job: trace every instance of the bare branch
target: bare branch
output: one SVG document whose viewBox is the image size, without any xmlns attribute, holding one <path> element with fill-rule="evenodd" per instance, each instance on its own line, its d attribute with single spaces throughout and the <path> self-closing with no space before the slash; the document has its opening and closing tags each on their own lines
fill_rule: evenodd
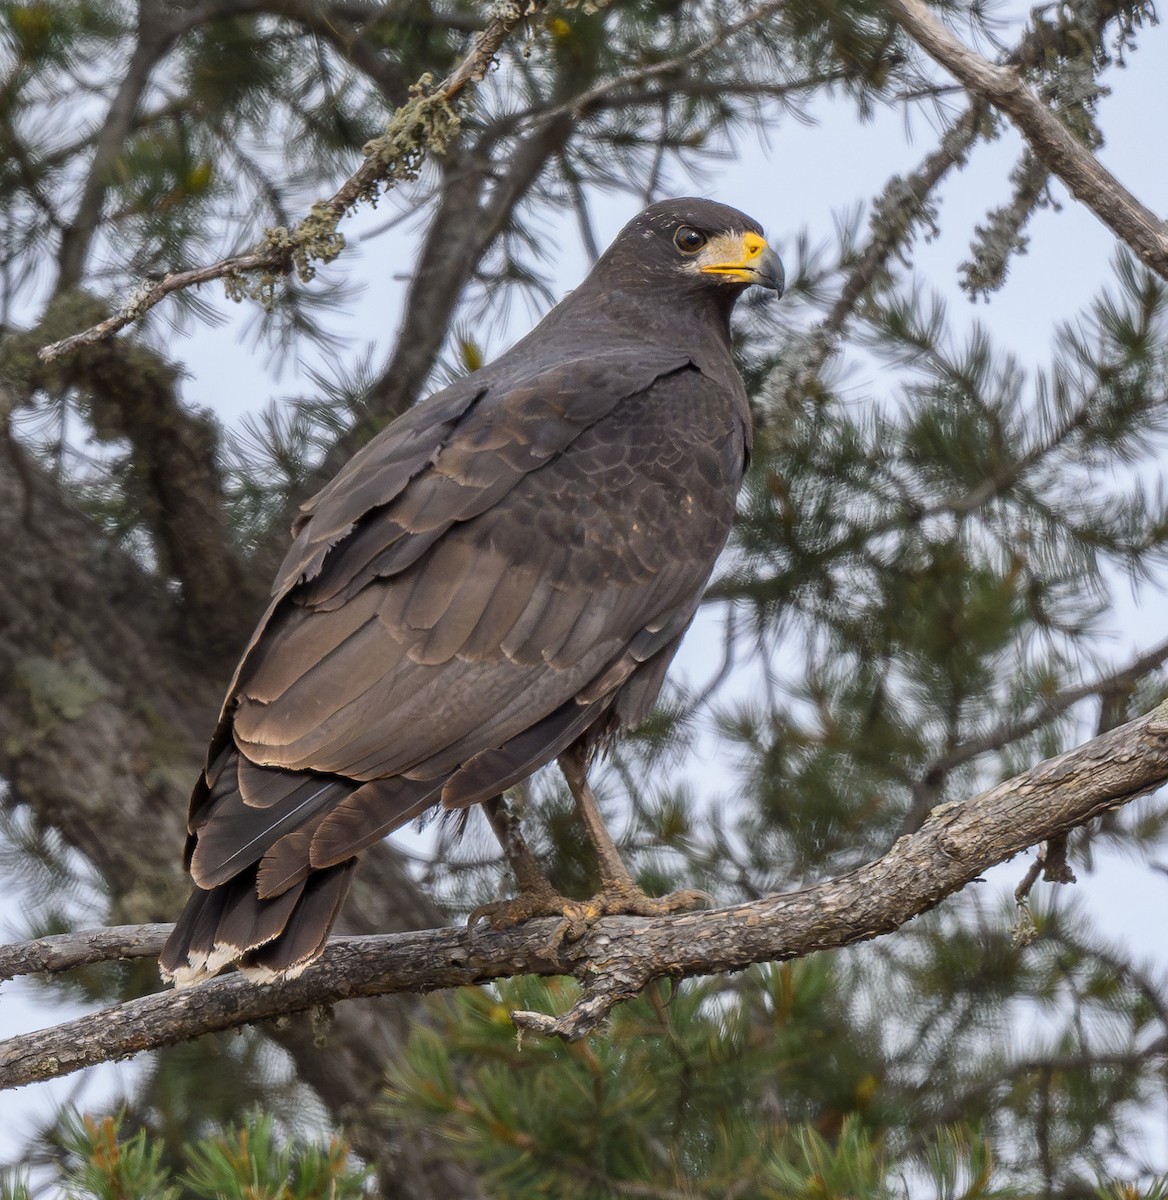
<svg viewBox="0 0 1168 1200">
<path fill-rule="evenodd" d="M 444 109 L 446 122 L 452 131 L 456 120 L 448 107 L 470 83 L 483 79 L 499 50 L 516 25 L 542 8 L 543 0 L 498 5 L 495 15 L 454 70 L 432 90 L 421 80 L 412 99 L 396 110 L 388 129 L 398 137 L 385 136 L 368 144 L 364 162 L 328 200 L 318 202 L 294 230 L 270 231 L 264 245 L 256 252 L 229 257 L 204 267 L 165 274 L 160 280 L 144 282 L 115 314 L 81 332 L 40 349 L 41 360 L 51 361 L 83 345 L 102 340 L 136 320 L 171 293 L 218 278 L 233 280 L 250 273 L 287 274 L 295 266 L 305 275 L 309 258 L 327 261 L 339 253 L 343 243 L 334 231 L 345 213 L 365 198 L 393 185 L 401 178 L 412 178 L 429 145 L 424 137 L 412 136 Z"/>
<path fill-rule="evenodd" d="M 1013 66 L 995 66 L 964 45 L 934 17 L 923 0 L 886 0 L 890 13 L 933 59 L 952 73 L 973 96 L 987 99 L 1009 116 L 1028 142 L 1035 156 L 1154 272 L 1168 280 L 1168 225 L 1130 193 L 1033 93 Z"/>
<path fill-rule="evenodd" d="M 164 17 L 163 10 L 152 4 L 139 3 L 137 36 L 127 70 L 111 103 L 95 145 L 94 152 L 73 218 L 63 231 L 58 254 L 58 278 L 53 292 L 58 293 L 77 285 L 82 278 L 85 261 L 100 219 L 114 163 L 123 148 L 124 139 L 133 127 L 138 104 L 147 87 L 152 72 L 181 31 L 182 25 Z"/>
<path fill-rule="evenodd" d="M 333 941 L 324 955 L 297 979 L 262 986 L 232 974 L 186 990 L 160 993 L 0 1044 L 0 1087 L 15 1087 L 223 1029 L 348 998 L 479 984 L 521 973 L 572 974 L 585 983 L 585 994 L 567 1015 L 551 1021 L 516 1013 L 517 1022 L 571 1039 L 581 1037 L 602 1022 L 615 1003 L 659 976 L 677 978 L 738 970 L 761 961 L 779 961 L 864 940 L 893 931 L 1000 862 L 1041 841 L 1049 840 L 1168 781 L 1168 704 L 964 802 L 937 807 L 917 834 L 900 839 L 884 857 L 816 887 L 718 910 L 653 919 L 618 917 L 601 920 L 579 942 L 548 946 L 556 921 L 533 921 L 507 932 L 449 929 Z M 110 953 L 117 953 L 124 930 L 109 938 Z"/>
<path fill-rule="evenodd" d="M 80 967 L 109 961 L 158 956 L 173 926 L 170 922 L 139 925 L 121 925 L 100 929 L 48 936 L 22 943 L 0 946 L 0 981 L 9 980 L 21 975 L 40 973 L 60 973 Z"/>
<path fill-rule="evenodd" d="M 709 37 L 682 54 L 609 79 L 554 107 L 538 106 L 509 114 L 494 125 L 499 134 L 532 122 L 541 123 L 565 116 L 582 119 L 599 107 L 608 107 L 623 101 L 612 99 L 613 93 L 634 89 L 650 81 L 686 76 L 687 71 L 745 29 L 759 24 L 787 6 L 784 0 L 765 0 L 747 9 L 737 20 L 722 25 Z M 796 87 L 801 89 L 815 83 L 815 79 L 799 81 Z M 785 89 L 777 87 L 778 94 L 782 94 Z"/>
</svg>

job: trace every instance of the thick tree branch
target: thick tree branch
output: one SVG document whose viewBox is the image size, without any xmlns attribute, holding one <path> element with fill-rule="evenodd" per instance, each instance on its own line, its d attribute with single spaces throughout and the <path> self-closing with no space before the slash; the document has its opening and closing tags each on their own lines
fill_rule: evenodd
<svg viewBox="0 0 1168 1200">
<path fill-rule="evenodd" d="M 44 937 L 27 942 L 0 946 L 0 981 L 10 980 L 21 975 L 40 973 L 54 974 L 101 962 L 159 956 L 166 938 L 174 927 L 169 922 L 138 925 L 121 925 L 112 927 Z"/>
<path fill-rule="evenodd" d="M 1013 66 L 995 66 L 965 46 L 935 18 L 923 0 L 886 0 L 889 12 L 935 61 L 951 72 L 973 96 L 985 98 L 1008 115 L 1024 136 L 1036 157 L 1083 203 L 1153 271 L 1168 280 L 1168 225 L 1130 193 L 1036 96 Z"/>
<path fill-rule="evenodd" d="M 114 315 L 77 334 L 41 348 L 39 357 L 48 362 L 81 346 L 103 340 L 139 318 L 173 292 L 218 278 L 238 279 L 257 272 L 283 276 L 294 268 L 310 275 L 309 259 L 327 260 L 339 253 L 342 243 L 335 231 L 343 215 L 362 200 L 404 178 L 414 177 L 421 159 L 430 147 L 425 132 L 437 123 L 454 128 L 456 121 L 448 107 L 470 83 L 483 79 L 500 48 L 517 25 L 542 7 L 542 0 L 499 4 L 491 21 L 475 40 L 470 51 L 432 91 L 422 86 L 420 93 L 395 112 L 387 136 L 370 142 L 364 162 L 329 199 L 317 203 L 310 214 L 292 231 L 273 231 L 259 250 L 186 271 L 170 272 L 160 279 L 143 283 Z"/>
<path fill-rule="evenodd" d="M 1168 703 L 1146 715 L 966 801 L 937 807 L 918 833 L 901 839 L 882 858 L 816 887 L 715 911 L 654 919 L 621 917 L 601 920 L 580 942 L 548 946 L 555 921 L 533 921 L 507 932 L 453 929 L 334 941 L 321 959 L 297 979 L 266 987 L 232 974 L 187 990 L 160 993 L 46 1030 L 0 1042 L 0 1087 L 14 1087 L 219 1030 L 344 999 L 478 984 L 521 973 L 576 975 L 586 986 L 582 999 L 560 1019 L 526 1013 L 513 1014 L 518 1025 L 574 1040 L 598 1026 L 618 1000 L 634 995 L 652 979 L 736 971 L 758 962 L 784 960 L 869 939 L 896 929 L 997 864 L 1168 781 Z M 67 962 L 76 950 L 54 957 L 42 948 L 24 954 L 34 962 Z M 120 953 L 126 931 L 111 931 L 110 954 Z M 158 931 L 152 928 L 143 935 L 154 947 Z"/>
</svg>

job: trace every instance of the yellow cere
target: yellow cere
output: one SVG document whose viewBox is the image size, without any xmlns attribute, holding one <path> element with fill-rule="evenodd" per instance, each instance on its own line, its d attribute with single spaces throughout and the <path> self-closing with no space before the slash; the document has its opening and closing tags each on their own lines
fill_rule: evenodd
<svg viewBox="0 0 1168 1200">
<path fill-rule="evenodd" d="M 751 265 L 767 248 L 767 241 L 755 232 L 748 232 L 742 235 L 728 234 L 712 239 L 697 263 L 703 273 L 723 274 L 749 279 L 747 272 Z"/>
</svg>

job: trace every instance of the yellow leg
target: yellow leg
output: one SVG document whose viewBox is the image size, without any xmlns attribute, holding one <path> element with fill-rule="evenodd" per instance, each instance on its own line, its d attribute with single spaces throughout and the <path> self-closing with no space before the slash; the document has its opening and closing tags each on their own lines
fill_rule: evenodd
<svg viewBox="0 0 1168 1200">
<path fill-rule="evenodd" d="M 584 935 L 596 920 L 607 915 L 659 916 L 714 902 L 705 891 L 684 890 L 661 897 L 649 897 L 636 884 L 623 861 L 603 821 L 587 779 L 587 758 L 580 748 L 573 748 L 560 757 L 559 763 L 597 857 L 602 889 L 588 901 L 576 901 L 557 893 L 527 845 L 518 824 L 501 797 L 484 804 L 484 810 L 515 875 L 521 892 L 517 898 L 483 904 L 469 914 L 469 926 L 485 918 L 494 929 L 509 928 L 532 917 L 554 915 L 562 918 L 549 946 L 553 952 L 565 938 L 573 941 Z"/>
<path fill-rule="evenodd" d="M 636 885 L 604 823 L 595 798 L 587 779 L 587 757 L 578 745 L 560 756 L 559 765 L 575 801 L 579 814 L 596 852 L 601 880 L 601 890 L 585 904 L 585 916 L 590 922 L 604 915 L 626 914 L 647 916 L 662 915 L 693 907 L 699 904 L 713 904 L 712 898 L 704 891 L 684 890 L 661 897 L 650 897 Z"/>
<path fill-rule="evenodd" d="M 579 923 L 569 916 L 578 907 L 577 903 L 562 895 L 553 888 L 544 871 L 527 845 L 518 822 L 507 806 L 502 796 L 483 803 L 483 808 L 518 883 L 520 895 L 512 899 L 489 902 L 475 908 L 468 916 L 468 926 L 472 927 L 483 918 L 495 929 L 510 928 L 532 917 L 557 915 L 574 926 Z M 557 945 L 565 934 L 558 930 L 552 945 Z"/>
</svg>

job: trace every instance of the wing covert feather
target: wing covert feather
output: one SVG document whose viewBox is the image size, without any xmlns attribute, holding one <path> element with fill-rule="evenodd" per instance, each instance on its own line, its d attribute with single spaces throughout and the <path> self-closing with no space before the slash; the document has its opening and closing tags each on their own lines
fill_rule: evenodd
<svg viewBox="0 0 1168 1200">
<path fill-rule="evenodd" d="M 308 507 L 295 569 L 239 673 L 228 712 L 243 759 L 237 772 L 218 759 L 218 799 L 203 800 L 193 868 L 201 884 L 226 879 L 255 863 L 253 883 L 269 906 L 311 884 L 317 870 L 340 870 L 359 850 L 436 802 L 455 807 L 487 799 L 553 758 L 598 721 L 639 719 L 651 704 L 731 523 L 745 435 L 732 421 L 710 422 L 711 386 L 698 371 L 678 368 L 666 388 L 649 387 L 607 403 L 605 421 L 552 420 L 541 430 L 526 417 L 527 395 L 492 423 L 490 392 L 463 398 L 461 416 L 425 437 L 419 428 L 357 462 L 365 512 L 340 488 Z M 383 490 L 373 487 L 379 456 L 388 462 Z M 314 903 L 322 914 L 331 902 L 326 888 Z M 702 519 L 677 522 L 679 509 Z"/>
<path fill-rule="evenodd" d="M 415 532 L 440 532 L 451 523 L 485 512 L 518 480 L 562 451 L 579 433 L 604 417 L 626 396 L 651 386 L 656 379 L 688 367 L 689 357 L 677 351 L 650 347 L 634 361 L 626 351 L 611 350 L 555 363 L 553 367 L 516 375 L 505 359 L 476 376 L 474 385 L 462 380 L 422 403 L 370 441 L 302 511 L 293 530 L 297 536 L 278 573 L 276 594 L 286 594 L 300 579 L 312 579 L 325 569 L 330 549 L 353 532 L 364 518 L 400 498 L 404 524 Z"/>
<path fill-rule="evenodd" d="M 706 480 L 717 475 L 717 495 L 734 494 L 724 476 L 741 469 L 741 442 L 733 447 L 732 427 L 710 430 L 697 421 L 680 435 L 669 429 L 656 388 L 629 398 L 611 419 L 583 430 L 548 468 L 526 474 L 481 518 L 453 524 L 419 560 L 400 573 L 373 580 L 335 612 L 300 605 L 294 589 L 288 614 L 273 622 L 271 683 L 264 642 L 243 680 L 236 717 L 236 738 L 256 761 L 371 780 L 376 774 L 447 766 L 452 746 L 469 758 L 489 748 L 491 739 L 516 735 L 585 688 L 591 704 L 624 682 L 635 665 L 660 649 L 659 625 L 691 603 L 706 579 L 733 515 L 730 500 L 713 512 Z M 668 403 L 709 410 L 708 381 L 694 370 L 671 376 Z M 679 508 L 701 503 L 710 510 L 698 533 L 668 536 Z M 283 645 L 327 650 L 317 662 L 302 662 L 299 676 L 289 668 Z M 575 668 L 600 644 L 611 654 L 586 680 Z M 366 520 L 389 523 L 393 533 L 406 523 L 393 503 Z M 321 576 L 307 585 L 308 593 L 331 574 L 327 559 Z M 379 618 L 353 627 L 356 617 L 374 611 Z M 482 399 L 469 416 L 476 419 L 487 407 Z M 514 720 L 493 720 L 504 708 Z M 473 744 L 476 727 L 486 740 Z"/>
<path fill-rule="evenodd" d="M 734 210 L 691 199 L 653 206 L 629 225 L 580 288 L 499 360 L 433 395 L 372 439 L 301 510 L 268 607 L 240 661 L 191 800 L 187 857 L 196 888 L 159 961 L 176 982 L 192 982 L 230 962 L 260 974 L 295 975 L 321 951 L 363 848 L 435 804 L 456 807 L 488 799 L 554 758 L 579 738 L 599 739 L 621 724 L 640 720 L 653 702 L 730 528 L 750 440 L 748 404 L 730 353 L 729 312 L 737 293 L 720 279 L 677 278 L 672 223 L 683 217 L 759 234 L 758 224 Z M 760 268 L 759 281 L 778 289 L 781 273 L 772 255 Z"/>
</svg>

